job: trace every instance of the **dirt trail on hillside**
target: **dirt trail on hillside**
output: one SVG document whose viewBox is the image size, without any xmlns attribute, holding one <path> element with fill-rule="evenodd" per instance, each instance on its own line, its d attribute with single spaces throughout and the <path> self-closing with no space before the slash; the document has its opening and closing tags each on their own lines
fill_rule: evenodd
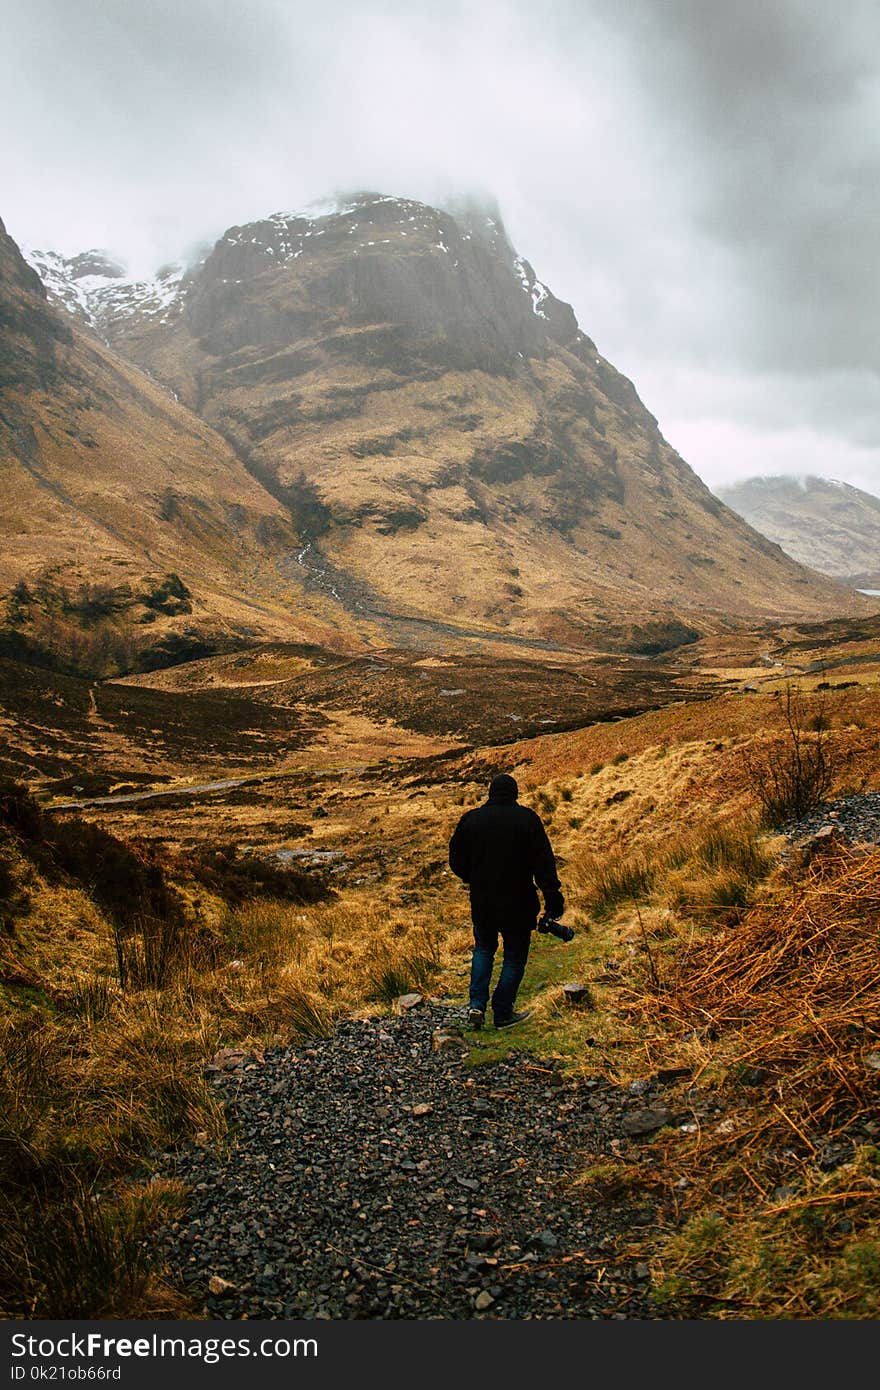
<svg viewBox="0 0 880 1390">
<path fill-rule="evenodd" d="M 164 1157 L 161 1171 L 184 1180 L 192 1197 L 187 1216 L 159 1234 L 157 1256 L 209 1318 L 543 1318 L 586 1319 L 675 1317 L 650 1301 L 647 1247 L 658 1214 L 643 1193 L 598 1204 L 573 1182 L 592 1156 L 611 1160 L 665 1123 L 689 1123 L 705 1106 L 675 1114 L 665 1106 L 662 1080 L 617 1087 L 601 1075 L 571 1078 L 554 1063 L 514 1050 L 502 1060 L 469 1067 L 466 1045 L 433 1050 L 432 1036 L 460 1020 L 463 1010 L 432 1000 L 399 1017 L 350 1020 L 338 1025 L 332 1037 L 296 1048 L 275 1050 L 213 1080 L 227 1106 L 232 1129 L 228 1155 L 193 1145 Z"/>
<path fill-rule="evenodd" d="M 137 792 L 118 793 L 100 797 L 84 798 L 50 805 L 45 808 L 51 812 L 87 809 L 91 807 L 109 807 L 177 797 L 197 797 L 249 785 L 259 785 L 271 780 L 280 780 L 283 774 L 268 773 L 216 780 L 200 784 L 180 785 Z"/>
</svg>

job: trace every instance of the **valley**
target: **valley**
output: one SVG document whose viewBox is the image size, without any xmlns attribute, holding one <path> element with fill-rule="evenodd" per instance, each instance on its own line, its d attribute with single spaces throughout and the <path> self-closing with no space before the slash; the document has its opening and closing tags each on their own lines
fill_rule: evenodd
<svg viewBox="0 0 880 1390">
<path fill-rule="evenodd" d="M 136 676 L 94 683 L 3 663 L 0 695 L 6 771 L 33 788 L 37 811 L 2 784 L 6 933 L 0 944 L 1 994 L 13 1157 L 24 1134 L 49 1167 L 83 1146 L 115 1196 L 106 1218 L 185 1232 L 190 1203 L 176 1176 L 220 1164 L 213 1182 L 233 1181 L 222 1168 L 227 1123 L 217 1109 L 210 1058 L 284 1056 L 333 1070 L 334 1027 L 351 1019 L 429 1051 L 406 1075 L 417 1099 L 440 1084 L 430 1061 L 429 1016 L 381 1024 L 404 993 L 428 999 L 434 1029 L 463 1007 L 470 937 L 466 896 L 446 865 L 446 845 L 459 814 L 484 799 L 487 780 L 509 769 L 551 833 L 575 933 L 572 947 L 537 938 L 525 987 L 535 1019 L 516 1037 L 462 1035 L 462 1048 L 444 1062 L 443 1110 L 482 1094 L 480 1078 L 561 1071 L 558 1098 L 571 1107 L 580 1088 L 601 1085 L 600 1130 L 586 1126 L 574 1166 L 575 1187 L 550 1174 L 549 1195 L 514 1187 L 516 1210 L 534 1210 L 558 1231 L 556 1208 L 561 1202 L 579 1224 L 598 1213 L 602 1247 L 617 1273 L 607 1291 L 571 1279 L 564 1237 L 559 1251 L 544 1250 L 532 1277 L 513 1213 L 501 1219 L 500 1272 L 466 1296 L 492 1288 L 491 1316 L 723 1316 L 731 1285 L 683 1272 L 682 1222 L 697 1226 L 725 1183 L 724 1218 L 758 1259 L 766 1240 L 796 1242 L 798 1201 L 821 1202 L 852 1226 L 853 1253 L 873 1238 L 875 1187 L 861 1177 L 873 1132 L 869 1072 L 861 1060 L 880 1036 L 875 987 L 861 974 L 858 1019 L 810 985 L 818 1026 L 798 1070 L 773 1059 L 775 1031 L 769 1016 L 757 1036 L 746 1015 L 704 1030 L 688 1014 L 688 964 L 760 918 L 795 912 L 804 886 L 787 865 L 784 836 L 762 830 L 749 757 L 786 752 L 786 692 L 794 687 L 819 712 L 835 752 L 827 867 L 811 869 L 824 904 L 825 922 L 845 911 L 851 889 L 834 876 L 880 873 L 875 842 L 853 845 L 833 833 L 837 810 L 879 790 L 880 636 L 876 619 L 753 629 L 692 645 L 656 662 L 586 661 L 580 656 L 552 664 L 386 650 L 366 657 L 272 644 Z M 465 1291 L 416 1296 L 358 1263 L 342 1206 L 332 1241 L 342 1240 L 343 1264 L 297 1257 L 296 1298 L 282 1281 L 215 1257 L 207 1271 L 244 1284 L 235 1306 L 262 1315 L 411 1316 L 426 1305 L 459 1316 Z M 65 1275 L 33 1296 L 149 1316 L 227 1316 L 229 1294 L 208 1292 L 207 1273 L 139 1263 L 88 1293 Z M 736 1132 L 749 1147 L 751 1174 L 797 1193 L 792 1215 L 762 1219 L 727 1168 L 722 1136 Z M 765 1072 L 808 1139 L 782 1162 L 766 1127 L 765 1092 L 741 1091 L 743 1067 L 766 1055 Z M 750 1296 L 772 1316 L 774 1308 L 799 1307 L 804 1277 L 794 1246 L 789 1270 Z M 94 1242 L 121 1239 L 109 1227 L 74 1234 L 56 1212 L 66 1269 L 95 1268 Z M 658 1134 L 627 1139 L 636 1101 L 664 1077 Z M 151 946 L 150 918 L 137 905 L 145 870 L 162 888 L 149 913 L 167 913 L 170 936 Z M 17 1087 L 52 1084 L 54 1119 L 35 1120 Z M 849 1195 L 836 1199 L 815 1162 L 819 1141 L 838 1155 L 828 1172 Z M 849 1092 L 821 1079 L 829 1036 Z M 352 1266 L 357 1301 L 320 1293 Z M 358 1165 L 337 1134 L 330 1148 L 359 1191 Z M 572 1013 L 561 986 L 573 977 L 588 991 L 586 1008 Z M 380 1184 L 370 1231 L 389 1248 Z M 146 1187 L 130 1175 L 133 1162 L 154 1149 Z M 846 1239 L 829 1237 L 827 1261 L 849 1259 Z M 355 1022 L 337 1046 L 366 1047 Z M 844 1297 L 829 1264 L 828 1308 Z M 159 1100 L 171 1080 L 181 1090 L 170 1110 Z M 401 1269 L 416 1257 L 421 1241 L 400 1248 Z M 680 1170 L 692 1173 L 690 1194 L 676 1190 Z M 418 1263 L 411 1270 L 419 1288 L 431 1280 Z M 877 901 L 863 898 L 867 930 Z M 240 1142 L 258 1143 L 261 1120 Z M 823 1119 L 822 1095 L 838 1095 Z"/>
<path fill-rule="evenodd" d="M 28 254 L 44 285 L 0 227 L 0 462 L 5 497 L 0 564 L 0 1141 L 0 1306 L 7 1317 L 405 1316 L 724 1317 L 875 1317 L 878 1205 L 876 1094 L 880 1017 L 877 977 L 880 612 L 876 599 L 796 562 L 716 499 L 662 436 L 652 415 L 509 240 L 495 208 L 447 209 L 361 192 L 332 204 L 230 228 L 198 262 L 135 285 L 107 257 Z M 498 772 L 511 771 L 552 837 L 575 939 L 569 947 L 536 935 L 524 991 L 533 1016 L 518 1034 L 469 1033 L 462 1023 L 471 938 L 466 893 L 447 865 L 449 835 Z M 257 1242 L 208 1241 L 197 1179 L 209 1172 L 234 1216 L 241 1153 L 261 1176 L 248 1199 L 259 1209 L 276 1180 L 269 1153 L 288 1142 L 284 1204 L 308 1208 L 318 1247 L 298 1251 L 280 1231 L 275 1264 Z M 473 1134 L 509 1186 L 503 1217 L 461 1195 L 447 1128 L 473 1123 L 484 1084 L 526 1104 L 537 1177 L 521 1162 L 514 1128 Z M 429 1199 L 438 1266 L 406 1265 L 426 1242 L 411 1234 L 396 1255 L 411 1273 L 387 1280 L 396 1201 L 413 1224 Z M 331 1156 L 352 1186 L 330 1232 L 315 1192 Z M 264 1122 L 268 1086 L 301 1117 L 286 1138 Z M 544 1142 L 555 1095 L 571 1142 Z M 515 1225 L 521 1208 L 548 1224 L 550 1240 Z M 398 1188 L 440 1163 L 440 1188 Z M 253 1093 L 253 1123 L 241 1131 L 238 1091 Z M 355 1105 L 351 1135 L 333 1119 Z"/>
</svg>

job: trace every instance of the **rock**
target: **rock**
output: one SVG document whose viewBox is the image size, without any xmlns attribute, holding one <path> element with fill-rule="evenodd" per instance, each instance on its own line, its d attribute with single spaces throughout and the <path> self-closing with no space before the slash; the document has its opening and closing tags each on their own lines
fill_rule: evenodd
<svg viewBox="0 0 880 1390">
<path fill-rule="evenodd" d="M 804 844 L 809 845 L 833 838 L 836 834 L 838 828 L 833 824 L 826 824 L 813 834 Z"/>
<path fill-rule="evenodd" d="M 477 1296 L 474 1301 L 474 1306 L 477 1311 L 484 1311 L 493 1306 L 495 1300 L 491 1294 L 487 1291 L 483 1289 Z"/>
<path fill-rule="evenodd" d="M 864 1060 L 866 1069 L 876 1071 L 880 1071 L 880 1052 L 874 1052 L 867 1055 Z"/>
<path fill-rule="evenodd" d="M 553 1232 L 548 1229 L 544 1229 L 529 1238 L 527 1243 L 530 1248 L 535 1249 L 552 1250 L 558 1246 L 558 1239 Z"/>
<path fill-rule="evenodd" d="M 419 993 L 409 993 L 398 997 L 394 1002 L 393 1011 L 398 1016 L 406 1013 L 417 1007 L 423 1003 L 423 996 Z"/>
<path fill-rule="evenodd" d="M 208 1282 L 208 1289 L 210 1293 L 216 1296 L 223 1296 L 230 1295 L 236 1291 L 236 1285 L 220 1276 L 215 1274 L 211 1276 Z"/>
<path fill-rule="evenodd" d="M 434 1108 L 432 1104 L 428 1103 L 420 1103 L 413 1106 L 411 1112 L 414 1117 L 421 1117 L 426 1116 L 432 1113 Z"/>
<path fill-rule="evenodd" d="M 592 1002 L 589 988 L 586 984 L 570 982 L 563 985 L 563 995 L 565 1003 L 573 1007 L 589 1007 Z"/>
<path fill-rule="evenodd" d="M 660 1084 L 667 1085 L 672 1083 L 677 1080 L 686 1078 L 691 1076 L 693 1072 L 693 1068 L 686 1066 L 681 1067 L 660 1068 L 657 1073 L 657 1079 Z"/>
<path fill-rule="evenodd" d="M 214 1055 L 206 1071 L 212 1069 L 227 1072 L 239 1070 L 248 1065 L 262 1065 L 265 1060 L 264 1054 L 260 1051 L 226 1047 L 219 1050 Z"/>
<path fill-rule="evenodd" d="M 467 1245 L 473 1250 L 479 1252 L 484 1252 L 495 1248 L 499 1243 L 499 1236 L 493 1232 L 475 1232 L 467 1234 Z"/>
<path fill-rule="evenodd" d="M 467 1049 L 469 1045 L 460 1033 L 446 1031 L 439 1029 L 433 1032 L 431 1038 L 431 1046 L 434 1053 L 446 1050 Z"/>
<path fill-rule="evenodd" d="M 672 1111 L 665 1107 L 651 1107 L 632 1111 L 622 1117 L 621 1126 L 625 1134 L 633 1136 L 649 1134 L 671 1123 L 673 1118 Z"/>
</svg>

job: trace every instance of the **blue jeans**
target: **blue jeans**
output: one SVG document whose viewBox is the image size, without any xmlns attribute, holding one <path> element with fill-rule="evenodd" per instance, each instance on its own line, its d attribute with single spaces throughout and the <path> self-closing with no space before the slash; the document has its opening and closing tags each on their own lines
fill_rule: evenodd
<svg viewBox="0 0 880 1390">
<path fill-rule="evenodd" d="M 531 929 L 527 927 L 501 929 L 503 944 L 503 960 L 501 972 L 491 1000 L 495 1022 L 510 1018 L 513 1013 L 517 993 L 525 972 L 531 937 Z M 474 923 L 474 943 L 470 980 L 470 1007 L 485 1011 L 489 1001 L 489 990 L 494 960 L 498 945 L 499 930 L 486 924 Z"/>
</svg>

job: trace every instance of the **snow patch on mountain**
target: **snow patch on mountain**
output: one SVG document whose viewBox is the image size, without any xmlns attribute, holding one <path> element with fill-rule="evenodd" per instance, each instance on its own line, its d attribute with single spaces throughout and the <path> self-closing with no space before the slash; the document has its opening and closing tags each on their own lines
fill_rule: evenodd
<svg viewBox="0 0 880 1390">
<path fill-rule="evenodd" d="M 74 257 L 65 257 L 54 251 L 26 247 L 21 249 L 25 258 L 40 277 L 50 298 L 101 335 L 117 320 L 140 318 L 167 323 L 180 311 L 182 284 L 187 268 L 179 262 L 160 267 L 154 276 L 144 279 L 129 277 L 124 267 L 103 250 L 92 250 Z"/>
<path fill-rule="evenodd" d="M 528 262 L 522 257 L 516 257 L 514 261 L 514 268 L 525 292 L 530 296 L 533 311 L 539 318 L 548 319 L 541 306 L 550 294 L 548 288 L 538 280 Z"/>
</svg>

